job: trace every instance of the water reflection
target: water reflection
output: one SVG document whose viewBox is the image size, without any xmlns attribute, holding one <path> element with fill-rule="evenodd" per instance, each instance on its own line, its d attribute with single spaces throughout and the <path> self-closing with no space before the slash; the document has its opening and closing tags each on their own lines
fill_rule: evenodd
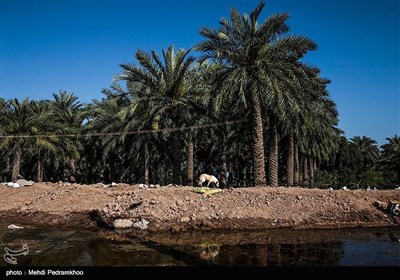
<svg viewBox="0 0 400 280">
<path fill-rule="evenodd" d="M 216 244 L 212 244 L 210 245 L 204 246 L 199 254 L 200 259 L 205 260 L 212 260 L 219 254 L 220 250 L 220 245 Z"/>
<path fill-rule="evenodd" d="M 59 231 L 48 229 L 25 229 L 21 231 L 8 230 L 1 226 L 0 233 L 0 248 L 2 252 L 5 247 L 17 248 L 26 242 L 29 246 L 29 254 L 18 258 L 18 265 L 41 266 L 157 266 L 211 266 L 215 265 L 230 266 L 333 266 L 362 265 L 366 266 L 375 265 L 400 265 L 400 243 L 396 240 L 400 234 L 400 229 L 367 229 L 306 231 L 292 230 L 272 230 L 260 232 L 199 232 L 176 234 L 165 234 L 122 233 L 103 231 L 96 232 L 82 231 Z M 0 266 L 9 265 L 3 261 Z"/>
<path fill-rule="evenodd" d="M 221 264 L 234 266 L 238 265 L 247 266 L 326 266 L 339 265 L 339 261 L 343 253 L 342 242 L 327 242 L 323 244 L 250 244 L 235 246 L 225 246 L 221 249 L 218 260 Z"/>
</svg>

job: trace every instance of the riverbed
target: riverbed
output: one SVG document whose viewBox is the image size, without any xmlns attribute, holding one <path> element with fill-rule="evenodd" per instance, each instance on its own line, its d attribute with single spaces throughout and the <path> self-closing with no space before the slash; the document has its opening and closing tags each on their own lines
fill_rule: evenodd
<svg viewBox="0 0 400 280">
<path fill-rule="evenodd" d="M 87 230 L 58 229 L 53 227 L 39 228 L 8 229 L 6 225 L 0 225 L 0 249 L 3 254 L 5 248 L 16 251 L 22 250 L 24 243 L 29 252 L 25 255 L 16 256 L 17 265 L 36 266 L 263 266 L 400 266 L 400 228 L 365 228 L 313 230 L 274 229 L 259 231 L 197 231 L 181 233 L 157 233 L 141 232 L 137 233 L 102 230 L 91 231 Z M 0 266 L 12 266 L 2 258 Z"/>
</svg>

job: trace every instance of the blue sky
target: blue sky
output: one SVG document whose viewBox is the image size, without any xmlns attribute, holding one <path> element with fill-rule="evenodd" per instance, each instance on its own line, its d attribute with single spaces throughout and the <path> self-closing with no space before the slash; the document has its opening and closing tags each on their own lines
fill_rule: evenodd
<svg viewBox="0 0 400 280">
<path fill-rule="evenodd" d="M 218 27 L 218 20 L 222 17 L 228 17 L 230 8 L 235 7 L 241 12 L 250 12 L 259 0 L 228 1 L 194 0 L 121 0 L 117 1 L 35 0 L 0 0 L 1 31 L 0 36 L 0 96 L 7 98 L 51 99 L 53 94 L 61 89 L 76 93 L 82 103 L 103 98 L 101 90 L 109 86 L 113 77 L 120 72 L 119 63 L 134 62 L 133 54 L 138 49 L 159 51 L 173 43 L 177 49 L 191 47 L 202 39 L 198 32 L 201 26 Z M 289 12 L 291 33 L 305 35 L 313 39 L 319 46 L 319 50 L 308 55 L 304 60 L 321 68 L 323 76 L 332 80 L 329 90 L 338 107 L 340 120 L 339 127 L 346 132 L 346 137 L 366 135 L 376 140 L 380 145 L 385 143 L 385 138 L 400 134 L 400 0 L 275 0 L 268 1 L 260 19 L 264 19 L 273 13 Z"/>
</svg>

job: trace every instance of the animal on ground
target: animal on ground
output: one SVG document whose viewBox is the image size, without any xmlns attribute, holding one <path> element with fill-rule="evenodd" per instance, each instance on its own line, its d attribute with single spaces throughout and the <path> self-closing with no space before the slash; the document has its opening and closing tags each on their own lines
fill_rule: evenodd
<svg viewBox="0 0 400 280">
<path fill-rule="evenodd" d="M 203 173 L 199 177 L 199 181 L 198 186 L 203 186 L 204 183 L 207 182 L 207 185 L 205 186 L 209 187 L 210 185 L 214 187 L 219 187 L 219 182 L 217 178 L 213 175 L 211 175 Z"/>
</svg>

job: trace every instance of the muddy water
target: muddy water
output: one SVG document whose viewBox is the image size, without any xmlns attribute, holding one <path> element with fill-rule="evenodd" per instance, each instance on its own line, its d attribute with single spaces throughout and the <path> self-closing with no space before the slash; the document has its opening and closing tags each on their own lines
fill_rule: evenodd
<svg viewBox="0 0 400 280">
<path fill-rule="evenodd" d="M 103 230 L 97 232 L 68 230 L 26 228 L 17 230 L 9 230 L 5 224 L 0 226 L 0 266 L 11 266 L 3 258 L 5 248 L 13 250 L 21 250 L 24 243 L 29 247 L 29 254 L 16 256 L 18 265 L 43 266 L 187 266 L 219 265 L 224 266 L 400 266 L 400 228 L 349 229 L 333 230 L 271 230 L 260 232 L 199 232 L 178 234 L 116 233 Z"/>
</svg>

